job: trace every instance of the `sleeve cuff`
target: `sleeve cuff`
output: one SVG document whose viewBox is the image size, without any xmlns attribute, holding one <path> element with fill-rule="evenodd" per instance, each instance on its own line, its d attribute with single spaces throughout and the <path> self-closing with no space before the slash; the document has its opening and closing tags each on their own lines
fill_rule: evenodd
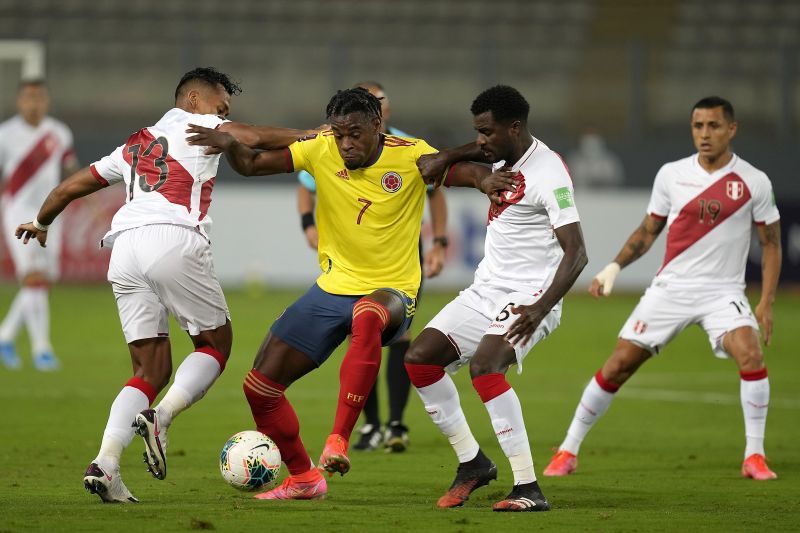
<svg viewBox="0 0 800 533">
<path fill-rule="evenodd" d="M 92 174 L 95 178 L 101 185 L 105 187 L 109 185 L 109 183 L 106 179 L 101 176 L 95 167 L 96 166 L 91 164 L 89 168 Z"/>
<path fill-rule="evenodd" d="M 654 212 L 648 212 L 648 215 L 654 218 L 661 220 L 666 220 L 667 218 L 667 216 L 658 214 Z"/>
</svg>

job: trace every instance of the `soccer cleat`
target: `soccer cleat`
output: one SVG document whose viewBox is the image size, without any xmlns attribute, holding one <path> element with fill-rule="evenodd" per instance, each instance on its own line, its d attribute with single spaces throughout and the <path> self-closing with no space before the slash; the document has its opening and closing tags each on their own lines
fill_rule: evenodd
<svg viewBox="0 0 800 533">
<path fill-rule="evenodd" d="M 551 459 L 551 460 L 547 467 L 544 469 L 543 474 L 545 476 L 557 477 L 569 475 L 575 471 L 578 463 L 577 456 L 565 450 L 558 450 Z"/>
<path fill-rule="evenodd" d="M 767 467 L 765 456 L 760 454 L 752 454 L 745 459 L 742 465 L 742 473 L 743 477 L 751 478 L 755 480 L 766 480 L 777 479 L 778 475 Z"/>
<path fill-rule="evenodd" d="M 87 491 L 100 497 L 104 503 L 135 503 L 139 501 L 131 493 L 123 483 L 118 469 L 110 474 L 105 471 L 96 463 L 92 462 L 87 469 L 84 476 L 84 486 Z"/>
<path fill-rule="evenodd" d="M 309 472 L 296 476 L 287 476 L 279 486 L 271 490 L 255 495 L 255 499 L 266 500 L 291 500 L 289 499 L 299 500 L 324 499 L 327 492 L 327 482 L 320 472 L 316 468 L 312 468 Z"/>
<path fill-rule="evenodd" d="M 33 358 L 34 367 L 38 370 L 43 372 L 56 371 L 60 369 L 60 363 L 53 353 L 48 351 L 37 353 Z"/>
<path fill-rule="evenodd" d="M 322 453 L 319 460 L 319 468 L 324 470 L 329 473 L 329 478 L 335 473 L 340 473 L 342 476 L 350 470 L 350 462 L 347 456 L 348 446 L 348 441 L 336 434 L 330 434 L 327 439 Z"/>
<path fill-rule="evenodd" d="M 409 444 L 408 432 L 408 428 L 398 421 L 391 421 L 386 431 L 385 447 L 387 452 L 393 452 L 397 453 L 405 451 Z"/>
<path fill-rule="evenodd" d="M 496 512 L 530 512 L 549 511 L 550 507 L 549 503 L 540 490 L 537 481 L 521 485 L 515 485 L 510 494 L 504 499 L 494 504 L 492 510 Z"/>
<path fill-rule="evenodd" d="M 12 370 L 21 369 L 22 363 L 18 355 L 12 342 L 0 342 L 0 359 L 5 367 Z"/>
<path fill-rule="evenodd" d="M 440 497 L 437 503 L 437 508 L 452 508 L 462 506 L 469 498 L 472 492 L 481 486 L 488 485 L 489 482 L 497 479 L 497 466 L 481 452 L 478 453 L 483 457 L 482 466 L 467 468 L 463 463 L 459 465 L 454 481 L 446 493 Z"/>
<path fill-rule="evenodd" d="M 166 450 L 167 445 L 166 434 L 166 428 L 161 427 L 159 423 L 157 414 L 154 409 L 145 409 L 136 415 L 133 425 L 136 431 L 144 440 L 146 447 L 143 457 L 148 471 L 157 479 L 161 480 L 165 479 L 167 473 Z"/>
<path fill-rule="evenodd" d="M 365 424 L 359 429 L 360 436 L 359 440 L 353 447 L 354 450 L 365 451 L 371 451 L 380 447 L 383 442 L 383 434 L 378 426 L 371 424 Z"/>
</svg>

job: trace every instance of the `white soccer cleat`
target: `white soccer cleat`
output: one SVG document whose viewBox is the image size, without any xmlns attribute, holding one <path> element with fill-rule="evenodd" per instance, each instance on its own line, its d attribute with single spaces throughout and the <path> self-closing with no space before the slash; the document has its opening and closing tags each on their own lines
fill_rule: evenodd
<svg viewBox="0 0 800 533">
<path fill-rule="evenodd" d="M 97 463 L 93 462 L 89 466 L 86 471 L 84 477 L 84 486 L 86 490 L 93 494 L 98 494 L 104 503 L 136 503 L 140 500 L 133 496 L 121 480 L 119 469 L 109 473 L 102 469 Z"/>
<path fill-rule="evenodd" d="M 148 471 L 157 479 L 161 480 L 165 479 L 167 471 L 166 453 L 167 441 L 166 428 L 161 426 L 159 422 L 157 412 L 153 409 L 145 409 L 136 416 L 133 426 L 138 434 L 144 439 L 146 448 L 144 454 L 144 461 L 147 466 Z"/>
</svg>

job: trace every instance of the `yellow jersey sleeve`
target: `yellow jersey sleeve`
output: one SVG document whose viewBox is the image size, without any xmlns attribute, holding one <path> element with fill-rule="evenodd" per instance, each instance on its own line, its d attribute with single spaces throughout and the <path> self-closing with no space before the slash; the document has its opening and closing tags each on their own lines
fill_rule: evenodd
<svg viewBox="0 0 800 533">
<path fill-rule="evenodd" d="M 314 161 L 323 145 L 322 134 L 314 134 L 297 140 L 288 147 L 288 155 L 291 159 L 291 171 L 299 171 L 304 170 L 310 173 L 312 176 L 315 175 L 314 168 Z"/>
</svg>

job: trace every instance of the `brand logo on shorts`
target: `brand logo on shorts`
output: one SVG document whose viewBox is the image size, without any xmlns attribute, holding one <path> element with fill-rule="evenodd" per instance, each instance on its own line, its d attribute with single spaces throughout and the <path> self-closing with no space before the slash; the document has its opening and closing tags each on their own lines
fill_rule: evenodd
<svg viewBox="0 0 800 533">
<path fill-rule="evenodd" d="M 402 178 L 397 172 L 391 171 L 383 175 L 381 182 L 382 186 L 384 190 L 390 193 L 394 193 L 398 191 L 402 186 Z"/>
<path fill-rule="evenodd" d="M 740 181 L 728 181 L 726 184 L 726 193 L 729 198 L 735 201 L 741 198 L 744 194 L 744 183 Z"/>
<path fill-rule="evenodd" d="M 646 331 L 647 327 L 646 323 L 639 320 L 638 320 L 634 323 L 633 328 L 634 332 L 638 334 L 642 334 Z"/>
</svg>

